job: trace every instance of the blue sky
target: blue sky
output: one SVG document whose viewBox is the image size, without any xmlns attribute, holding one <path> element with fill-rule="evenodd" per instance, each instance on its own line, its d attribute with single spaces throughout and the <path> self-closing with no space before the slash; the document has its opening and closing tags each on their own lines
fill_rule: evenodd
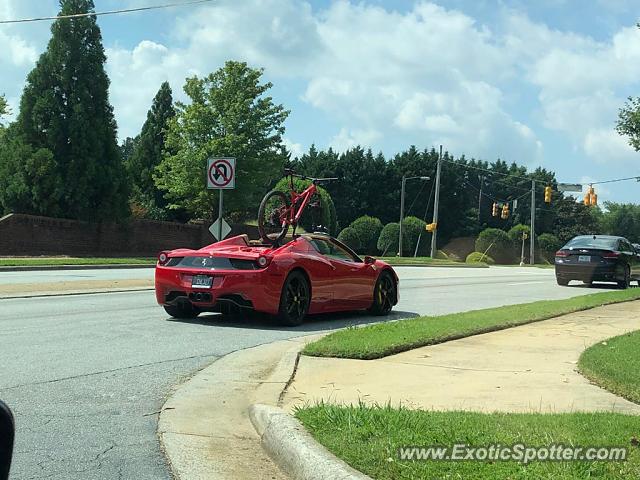
<svg viewBox="0 0 640 480">
<path fill-rule="evenodd" d="M 286 142 L 295 153 L 305 151 L 311 143 L 340 150 L 359 144 L 390 155 L 414 144 L 423 149 L 442 144 L 450 153 L 492 161 L 498 158 L 556 171 L 559 181 L 582 182 L 640 175 L 640 158 L 614 130 L 618 109 L 629 95 L 640 96 L 640 30 L 634 26 L 640 19 L 640 3 L 636 0 L 511 0 L 369 1 L 217 0 L 206 5 L 100 18 L 112 84 L 110 93 L 121 137 L 138 134 L 153 96 L 162 81 L 169 80 L 178 99 L 184 100 L 182 86 L 186 75 L 204 75 L 220 67 L 227 59 L 244 60 L 265 70 L 265 79 L 274 83 L 273 97 L 292 111 L 287 123 Z M 49 39 L 49 23 L 0 26 L 0 93 L 5 93 L 16 111 L 25 77 Z M 56 0 L 0 0 L 0 18 L 16 18 L 56 14 Z M 601 199 L 636 203 L 640 185 L 632 182 L 603 186 L 597 190 Z M 166 0 L 96 0 L 97 11 L 157 4 Z"/>
</svg>

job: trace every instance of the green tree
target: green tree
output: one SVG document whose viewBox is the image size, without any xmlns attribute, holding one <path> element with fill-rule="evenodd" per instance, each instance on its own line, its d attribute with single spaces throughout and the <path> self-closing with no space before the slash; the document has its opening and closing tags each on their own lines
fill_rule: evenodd
<svg viewBox="0 0 640 480">
<path fill-rule="evenodd" d="M 2 117 L 6 115 L 10 112 L 8 104 L 4 95 L 0 95 L 0 128 L 3 128 Z"/>
<path fill-rule="evenodd" d="M 155 97 L 139 136 L 135 141 L 133 150 L 126 163 L 127 170 L 132 186 L 132 202 L 144 205 L 152 218 L 160 220 L 167 218 L 163 211 L 166 204 L 162 191 L 156 187 L 153 177 L 154 170 L 161 163 L 165 147 L 166 133 L 169 121 L 175 116 L 175 110 L 173 106 L 172 92 L 168 82 L 163 82 Z"/>
<path fill-rule="evenodd" d="M 623 204 L 611 202 L 605 202 L 605 211 L 602 215 L 602 226 L 603 232 L 611 235 L 622 236 L 627 238 L 635 243 L 640 242 L 640 206 L 633 204 Z"/>
<path fill-rule="evenodd" d="M 376 246 L 383 256 L 394 256 L 398 253 L 399 231 L 399 223 L 393 222 L 384 226 L 381 232 Z M 403 237 L 403 243 L 406 247 L 406 241 Z"/>
<path fill-rule="evenodd" d="M 636 151 L 640 151 L 640 97 L 629 97 L 623 108 L 620 109 L 616 129 L 620 135 L 628 136 L 629 143 Z"/>
<path fill-rule="evenodd" d="M 598 207 L 589 207 L 580 202 L 576 202 L 573 197 L 560 198 L 554 202 L 555 218 L 553 224 L 553 234 L 563 243 L 578 235 L 584 235 L 597 234 L 601 233 L 600 211 Z"/>
<path fill-rule="evenodd" d="M 16 125 L 8 126 L 7 134 L 0 137 L 0 210 L 4 213 L 17 212 L 40 215 L 48 215 L 59 216 L 63 213 L 60 209 L 60 202 L 65 191 L 65 187 L 59 176 L 55 175 L 56 165 L 51 151 L 45 148 L 35 149 L 26 143 L 21 136 L 16 133 Z"/>
<path fill-rule="evenodd" d="M 165 192 L 171 209 L 185 208 L 192 215 L 209 218 L 217 215 L 218 194 L 206 189 L 206 159 L 213 156 L 228 156 L 237 158 L 236 190 L 226 192 L 224 199 L 226 209 L 255 215 L 256 206 L 273 182 L 282 175 L 282 169 L 287 159 L 287 153 L 282 141 L 285 120 L 289 113 L 282 105 L 276 105 L 266 92 L 272 87 L 271 83 L 259 83 L 263 70 L 249 68 L 245 62 L 228 61 L 224 67 L 204 78 L 188 78 L 183 89 L 192 102 L 188 104 L 176 103 L 176 116 L 170 120 L 166 141 L 167 154 L 156 170 L 154 177 L 157 186 Z"/>
<path fill-rule="evenodd" d="M 116 126 L 108 96 L 109 81 L 104 68 L 106 59 L 100 31 L 95 16 L 56 20 L 51 27 L 52 35 L 46 50 L 40 57 L 34 69 L 30 72 L 21 98 L 19 115 L 17 121 L 17 132 L 25 143 L 35 150 L 46 149 L 52 153 L 53 163 L 50 173 L 53 183 L 65 185 L 65 191 L 56 208 L 41 212 L 47 215 L 58 214 L 62 216 L 87 220 L 107 220 L 123 218 L 128 214 L 126 176 L 121 162 L 116 139 Z M 92 0 L 60 0 L 60 15 L 94 12 L 94 4 Z M 27 183 L 32 184 L 37 180 L 28 177 Z"/>
</svg>

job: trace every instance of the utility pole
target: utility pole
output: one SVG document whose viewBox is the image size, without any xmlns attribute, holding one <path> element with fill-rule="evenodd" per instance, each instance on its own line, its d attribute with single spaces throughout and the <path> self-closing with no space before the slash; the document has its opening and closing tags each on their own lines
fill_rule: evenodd
<svg viewBox="0 0 640 480">
<path fill-rule="evenodd" d="M 439 156 L 437 166 L 435 193 L 434 207 L 433 222 L 432 222 L 435 226 L 432 234 L 431 251 L 431 259 L 435 258 L 437 250 L 437 240 L 438 220 L 438 211 L 439 205 L 440 185 L 441 172 L 442 160 L 442 145 L 440 145 Z"/>
<path fill-rule="evenodd" d="M 405 191 L 406 177 L 404 174 L 402 178 L 401 191 L 401 201 L 400 210 L 399 233 L 399 237 L 398 256 L 401 257 L 403 256 L 402 246 L 403 236 L 403 227 L 404 207 Z"/>
<path fill-rule="evenodd" d="M 535 266 L 535 226 L 536 204 L 536 196 L 535 192 L 536 186 L 535 180 L 532 180 L 531 197 L 531 221 L 530 230 L 531 228 L 530 237 L 530 264 Z"/>
<path fill-rule="evenodd" d="M 479 176 L 480 182 L 480 187 L 478 201 L 478 225 L 480 225 L 481 221 L 481 206 L 483 190 L 484 180 L 485 179 L 484 175 L 480 175 L 482 176 Z"/>
</svg>

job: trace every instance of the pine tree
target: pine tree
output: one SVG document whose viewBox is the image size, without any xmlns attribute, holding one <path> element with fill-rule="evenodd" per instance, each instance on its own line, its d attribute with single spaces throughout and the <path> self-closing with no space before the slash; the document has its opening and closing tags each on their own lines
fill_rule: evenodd
<svg viewBox="0 0 640 480">
<path fill-rule="evenodd" d="M 168 82 L 163 82 L 154 99 L 141 132 L 135 143 L 135 147 L 127 162 L 127 168 L 133 189 L 133 198 L 134 202 L 142 204 L 150 211 L 155 212 L 154 218 L 162 213 L 166 204 L 163 194 L 155 185 L 152 175 L 156 167 L 160 164 L 165 146 L 166 132 L 169 120 L 175 116 L 175 110 L 173 106 L 172 91 Z"/>
<path fill-rule="evenodd" d="M 126 175 L 122 164 L 116 139 L 116 125 L 108 96 L 109 81 L 104 68 L 106 59 L 100 31 L 95 16 L 56 20 L 51 27 L 52 36 L 46 49 L 29 75 L 21 100 L 17 129 L 26 144 L 35 150 L 46 149 L 53 153 L 54 168 L 51 174 L 66 187 L 57 209 L 62 216 L 87 220 L 109 220 L 123 218 L 128 213 Z M 60 0 L 60 15 L 94 12 L 94 0 Z M 49 215 L 55 212 L 42 212 Z"/>
</svg>

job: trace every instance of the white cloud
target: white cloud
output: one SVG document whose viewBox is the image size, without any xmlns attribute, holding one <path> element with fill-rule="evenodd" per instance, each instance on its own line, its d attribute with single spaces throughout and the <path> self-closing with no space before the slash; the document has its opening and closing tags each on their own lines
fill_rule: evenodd
<svg viewBox="0 0 640 480">
<path fill-rule="evenodd" d="M 375 130 L 366 130 L 358 129 L 350 130 L 346 128 L 342 128 L 338 134 L 334 137 L 333 137 L 329 143 L 336 151 L 343 151 L 356 146 L 368 147 L 372 145 L 382 137 L 381 133 Z"/>
<path fill-rule="evenodd" d="M 297 157 L 298 158 L 302 156 L 306 152 L 301 143 L 296 143 L 285 137 L 283 139 L 283 143 L 287 149 L 290 153 L 292 159 Z"/>
</svg>

